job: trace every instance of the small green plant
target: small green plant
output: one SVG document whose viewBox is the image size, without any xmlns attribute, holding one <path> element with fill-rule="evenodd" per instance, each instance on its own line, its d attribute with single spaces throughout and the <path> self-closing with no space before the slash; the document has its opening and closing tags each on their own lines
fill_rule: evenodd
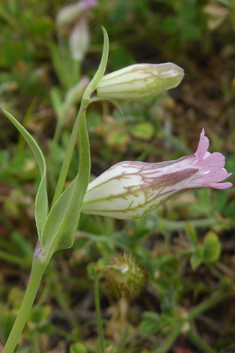
<svg viewBox="0 0 235 353">
<path fill-rule="evenodd" d="M 135 222 L 137 237 L 140 243 L 149 233 L 141 223 L 141 218 L 168 200 L 188 190 L 193 190 L 209 187 L 216 189 L 227 189 L 233 185 L 229 182 L 222 182 L 230 176 L 225 167 L 225 158 L 220 152 L 208 153 L 209 141 L 203 129 L 196 153 L 169 162 L 151 163 L 135 161 L 118 162 L 90 183 L 90 150 L 87 126 L 87 109 L 92 102 L 109 101 L 122 113 L 122 108 L 116 100 L 125 98 L 130 100 L 147 98 L 177 86 L 183 78 L 183 70 L 175 64 L 169 63 L 156 65 L 144 64 L 132 65 L 105 76 L 109 50 L 109 40 L 105 29 L 103 29 L 104 43 L 100 66 L 91 81 L 75 83 L 80 77 L 76 70 L 68 75 L 67 66 L 60 78 L 67 90 L 64 100 L 60 100 L 58 91 L 52 91 L 52 100 L 58 116 L 58 122 L 54 141 L 58 142 L 61 135 L 63 120 L 68 109 L 81 99 L 81 103 L 68 144 L 51 204 L 48 200 L 47 173 L 47 165 L 42 151 L 35 140 L 19 122 L 10 113 L 3 109 L 3 113 L 18 130 L 30 147 L 38 164 L 41 177 L 35 202 L 35 217 L 38 235 L 38 241 L 35 249 L 30 279 L 19 311 L 2 353 L 13 353 L 16 347 L 29 315 L 43 275 L 55 253 L 71 247 L 74 242 L 81 214 L 104 215 L 122 220 L 128 219 Z M 188 321 L 221 299 L 223 292 L 187 313 L 183 310 L 176 310 L 176 304 L 182 292 L 178 274 L 173 271 L 178 264 L 175 254 L 165 259 L 160 253 L 156 260 L 147 250 L 138 252 L 137 262 L 130 254 L 112 256 L 108 263 L 107 256 L 103 265 L 94 267 L 95 297 L 98 329 L 100 341 L 99 350 L 104 353 L 105 347 L 99 301 L 99 279 L 101 275 L 106 278 L 106 284 L 115 295 L 130 296 L 137 295 L 145 283 L 146 269 L 150 273 L 152 284 L 156 287 L 161 298 L 162 316 L 148 312 L 144 313 L 140 328 L 143 335 L 147 335 L 151 332 L 157 332 L 160 328 L 164 329 L 165 343 L 159 349 L 153 348 L 153 352 L 166 352 L 180 332 L 189 332 Z M 183 224 L 189 235 L 190 243 L 184 253 L 190 257 L 191 266 L 195 269 L 203 262 L 211 264 L 219 258 L 220 246 L 217 234 L 208 232 L 202 244 L 197 244 L 197 237 L 193 227 Z M 65 184 L 77 140 L 79 140 L 79 163 L 76 177 L 65 189 Z M 77 53 L 77 42 L 74 48 L 74 37 L 72 36 L 70 43 L 73 53 L 73 60 L 81 62 L 87 47 L 87 37 L 79 46 L 80 57 Z M 43 311 L 34 310 L 30 319 L 35 325 L 49 316 L 46 305 Z M 167 227 L 175 227 L 174 223 L 152 220 L 158 223 L 165 237 L 165 247 L 169 244 Z M 125 249 L 125 233 L 122 240 L 112 233 L 112 223 L 107 226 L 120 248 Z M 76 343 L 70 346 L 70 352 L 87 352 L 82 343 Z M 51 47 L 52 55 L 56 66 L 60 60 L 57 48 Z M 97 240 L 84 231 L 83 236 L 92 241 Z M 59 26 L 66 19 L 61 14 L 58 18 Z M 112 253 L 106 238 L 105 239 L 106 248 Z M 132 244 L 126 249 L 135 248 L 136 244 Z M 139 135 L 138 129 L 131 133 Z M 73 15 L 73 11 L 64 14 Z M 134 220 L 140 217 L 140 223 Z M 7 321 L 4 314 L 3 320 Z"/>
</svg>

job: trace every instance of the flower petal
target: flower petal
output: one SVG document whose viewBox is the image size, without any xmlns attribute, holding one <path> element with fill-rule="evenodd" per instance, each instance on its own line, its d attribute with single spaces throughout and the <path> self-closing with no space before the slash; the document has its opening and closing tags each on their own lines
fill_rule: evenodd
<svg viewBox="0 0 235 353">
<path fill-rule="evenodd" d="M 205 135 L 205 131 L 203 127 L 202 133 L 201 131 L 199 143 L 196 151 L 194 155 L 200 160 L 204 158 L 206 154 L 209 147 L 209 140 Z"/>
</svg>

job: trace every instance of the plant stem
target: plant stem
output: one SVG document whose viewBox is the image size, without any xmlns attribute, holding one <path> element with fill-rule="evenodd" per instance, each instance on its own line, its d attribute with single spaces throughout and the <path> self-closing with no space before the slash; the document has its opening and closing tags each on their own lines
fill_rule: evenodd
<svg viewBox="0 0 235 353">
<path fill-rule="evenodd" d="M 224 293 L 226 292 L 222 290 L 220 291 L 211 297 L 200 304 L 194 308 L 189 312 L 187 320 L 191 320 L 192 319 L 216 304 L 226 297 L 230 293 Z"/>
<path fill-rule="evenodd" d="M 186 334 L 190 339 L 192 341 L 206 353 L 216 353 L 216 351 L 212 348 L 203 340 L 194 332 L 192 331 L 188 331 Z"/>
<path fill-rule="evenodd" d="M 163 344 L 162 345 L 161 347 L 156 350 L 153 351 L 153 353 L 164 353 L 168 351 L 173 343 L 176 339 L 181 331 L 185 321 L 183 320 L 178 320 Z"/>
<path fill-rule="evenodd" d="M 75 145 L 77 141 L 79 132 L 80 122 L 80 121 L 82 114 L 89 104 L 89 100 L 85 100 L 84 102 L 83 100 L 77 116 L 73 129 L 70 139 L 69 143 L 64 160 L 61 170 L 54 196 L 53 200 L 52 205 L 53 206 L 55 202 L 56 202 L 63 191 L 65 182 L 72 157 Z"/>
<path fill-rule="evenodd" d="M 185 230 L 187 222 L 188 223 L 190 223 L 193 227 L 198 228 L 203 227 L 207 227 L 214 226 L 219 224 L 223 224 L 223 221 L 220 220 L 215 218 L 200 219 L 184 221 L 173 221 L 167 220 L 161 217 L 159 217 L 159 221 L 164 222 L 164 226 L 166 226 L 166 231 L 172 231 L 181 230 Z"/>
<path fill-rule="evenodd" d="M 58 144 L 61 134 L 62 128 L 63 127 L 62 122 L 63 118 L 62 117 L 60 121 L 60 118 L 58 118 L 54 135 L 53 140 L 54 143 Z"/>
<path fill-rule="evenodd" d="M 35 257 L 32 268 L 27 288 L 20 308 L 19 312 L 12 329 L 4 348 L 3 353 L 13 353 L 15 349 L 27 320 L 30 312 L 38 290 L 42 277 L 47 266 L 47 261 L 44 263 L 40 257 Z"/>
<path fill-rule="evenodd" d="M 97 326 L 98 330 L 100 347 L 100 351 L 101 353 L 105 353 L 105 347 L 103 329 L 101 315 L 99 297 L 99 276 L 97 272 L 98 271 L 95 271 L 94 286 L 95 304 L 96 315 L 97 321 Z"/>
</svg>

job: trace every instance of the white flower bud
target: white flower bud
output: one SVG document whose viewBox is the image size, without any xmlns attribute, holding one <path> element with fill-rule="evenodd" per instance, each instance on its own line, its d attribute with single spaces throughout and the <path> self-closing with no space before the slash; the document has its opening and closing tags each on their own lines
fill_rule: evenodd
<svg viewBox="0 0 235 353">
<path fill-rule="evenodd" d="M 89 46 L 90 38 L 87 24 L 87 20 L 85 18 L 81 18 L 76 24 L 71 34 L 69 39 L 71 56 L 73 60 L 81 62 L 84 58 L 87 52 Z"/>
<path fill-rule="evenodd" d="M 162 92 L 173 88 L 179 85 L 184 75 L 183 69 L 172 63 L 166 63 L 162 64 L 135 64 L 106 75 L 102 78 L 97 88 L 97 96 L 99 97 L 117 99 L 126 99 L 130 100 L 146 98 L 156 95 Z"/>
</svg>

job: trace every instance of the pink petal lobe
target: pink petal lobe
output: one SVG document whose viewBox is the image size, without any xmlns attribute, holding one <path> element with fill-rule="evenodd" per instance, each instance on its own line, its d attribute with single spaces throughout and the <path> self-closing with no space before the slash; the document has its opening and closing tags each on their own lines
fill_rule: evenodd
<svg viewBox="0 0 235 353">
<path fill-rule="evenodd" d="M 218 152 L 215 152 L 211 154 L 206 158 L 205 157 L 204 161 L 207 167 L 212 168 L 223 168 L 225 164 L 225 158 L 222 154 Z"/>
<path fill-rule="evenodd" d="M 195 155 L 199 160 L 204 158 L 202 157 L 206 156 L 205 155 L 208 149 L 209 145 L 209 139 L 205 136 L 205 132 L 203 127 L 202 133 L 201 131 L 199 143 L 197 149 L 195 153 Z"/>
<path fill-rule="evenodd" d="M 217 152 L 211 153 L 207 151 L 209 144 L 209 139 L 205 135 L 204 128 L 201 133 L 199 143 L 196 151 L 194 155 L 195 157 L 193 164 L 198 169 L 198 173 L 194 177 L 191 183 L 197 187 L 201 186 L 202 187 L 212 187 L 218 189 L 223 189 L 231 187 L 232 183 L 228 182 L 220 184 L 218 183 L 223 181 L 228 178 L 231 174 L 224 168 L 225 164 L 225 157 L 221 153 Z"/>
<path fill-rule="evenodd" d="M 223 183 L 211 183 L 209 186 L 216 189 L 222 189 L 220 190 L 225 189 L 232 187 L 234 185 L 230 182 L 225 182 Z"/>
</svg>

